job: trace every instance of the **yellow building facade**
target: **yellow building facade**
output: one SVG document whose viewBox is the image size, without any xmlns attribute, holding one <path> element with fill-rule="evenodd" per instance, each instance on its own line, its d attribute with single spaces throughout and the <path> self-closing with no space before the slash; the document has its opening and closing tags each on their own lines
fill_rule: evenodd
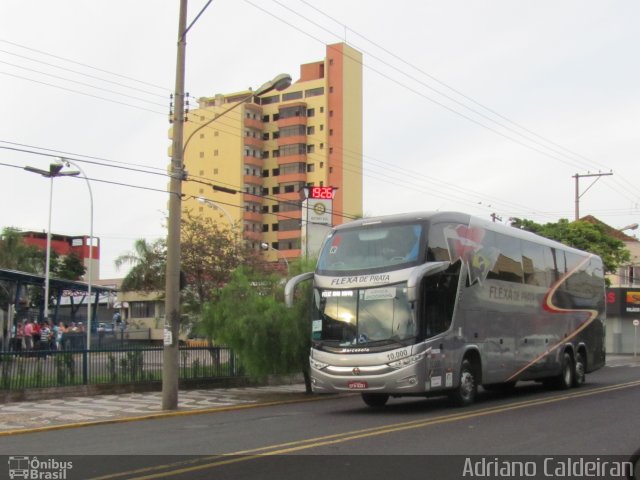
<svg viewBox="0 0 640 480">
<path fill-rule="evenodd" d="M 299 77 L 286 90 L 269 92 L 260 97 L 252 97 L 249 90 L 200 98 L 198 108 L 189 112 L 184 128 L 185 149 L 184 162 L 190 181 L 183 183 L 183 210 L 212 217 L 223 223 L 241 225 L 246 239 L 257 251 L 264 243 L 270 247 L 269 259 L 275 261 L 279 255 L 289 259 L 297 258 L 303 254 L 301 246 L 305 230 L 301 191 L 306 186 L 332 186 L 334 191 L 331 220 L 333 225 L 340 224 L 362 215 L 362 54 L 344 43 L 326 46 L 326 59 L 301 65 Z"/>
</svg>

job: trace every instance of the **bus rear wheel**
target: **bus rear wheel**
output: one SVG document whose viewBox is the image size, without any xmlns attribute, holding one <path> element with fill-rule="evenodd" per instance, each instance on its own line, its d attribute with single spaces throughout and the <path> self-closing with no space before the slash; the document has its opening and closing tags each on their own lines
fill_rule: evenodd
<svg viewBox="0 0 640 480">
<path fill-rule="evenodd" d="M 371 407 L 383 407 L 387 402 L 389 398 L 388 394 L 363 393 L 362 393 L 362 398 L 365 404 Z"/>
<path fill-rule="evenodd" d="M 465 407 L 471 405 L 475 400 L 478 387 L 478 380 L 475 367 L 468 359 L 464 359 L 461 366 L 460 373 L 459 384 L 457 388 L 450 394 L 450 398 L 454 405 L 461 407 Z"/>
<path fill-rule="evenodd" d="M 584 384 L 586 379 L 586 367 L 584 357 L 581 352 L 576 353 L 574 371 L 573 382 L 573 386 L 578 387 Z"/>
</svg>

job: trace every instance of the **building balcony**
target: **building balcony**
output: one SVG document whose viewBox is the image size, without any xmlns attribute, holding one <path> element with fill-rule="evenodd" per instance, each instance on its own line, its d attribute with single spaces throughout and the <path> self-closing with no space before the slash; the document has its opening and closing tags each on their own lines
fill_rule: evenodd
<svg viewBox="0 0 640 480">
<path fill-rule="evenodd" d="M 299 192 L 292 192 L 290 193 L 285 193 L 277 194 L 276 197 L 279 201 L 284 201 L 295 202 L 299 203 L 301 200 L 301 193 Z"/>
<path fill-rule="evenodd" d="M 279 184 L 295 182 L 306 182 L 307 178 L 307 173 L 292 173 L 290 174 L 280 174 L 277 178 Z"/>
<path fill-rule="evenodd" d="M 286 127 L 300 125 L 307 125 L 307 116 L 292 116 L 294 117 L 282 118 L 278 118 L 277 125 L 279 129 Z"/>
<path fill-rule="evenodd" d="M 284 145 L 293 144 L 308 144 L 308 139 L 306 135 L 294 135 L 292 136 L 280 137 L 276 140 L 279 147 Z"/>
<path fill-rule="evenodd" d="M 262 204 L 264 200 L 264 196 L 243 192 L 244 197 L 243 198 L 245 202 L 250 202 L 260 204 Z"/>
<path fill-rule="evenodd" d="M 286 155 L 282 155 L 278 157 L 278 165 L 281 166 L 285 164 L 292 163 L 307 163 L 307 156 L 305 152 L 304 154 Z"/>
<path fill-rule="evenodd" d="M 245 146 L 249 146 L 257 149 L 262 150 L 264 146 L 264 141 L 260 138 L 249 136 L 244 136 L 243 142 Z"/>
<path fill-rule="evenodd" d="M 249 175 L 245 174 L 243 177 L 243 180 L 245 184 L 256 185 L 262 186 L 263 182 L 263 178 L 260 176 Z"/>
<path fill-rule="evenodd" d="M 258 130 L 262 130 L 264 125 L 263 121 L 261 119 L 245 118 L 244 121 L 244 125 L 247 127 Z"/>
<path fill-rule="evenodd" d="M 295 230 L 279 231 L 277 233 L 277 237 L 278 241 L 283 240 L 287 240 L 300 238 L 301 236 L 301 232 L 300 228 Z"/>
<path fill-rule="evenodd" d="M 243 215 L 243 219 L 249 221 L 261 223 L 263 222 L 263 214 L 259 212 L 248 211 L 244 211 Z"/>
<path fill-rule="evenodd" d="M 243 237 L 250 240 L 257 241 L 262 241 L 263 236 L 263 232 L 245 231 L 243 233 Z"/>
<path fill-rule="evenodd" d="M 260 169 L 264 168 L 264 160 L 258 157 L 250 156 L 244 156 L 243 160 L 245 165 L 251 165 L 257 167 L 261 168 Z"/>
</svg>

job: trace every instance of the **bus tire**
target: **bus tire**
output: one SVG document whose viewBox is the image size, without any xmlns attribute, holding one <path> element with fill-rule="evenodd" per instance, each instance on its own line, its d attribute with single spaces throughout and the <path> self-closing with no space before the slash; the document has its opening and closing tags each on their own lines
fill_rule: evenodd
<svg viewBox="0 0 640 480">
<path fill-rule="evenodd" d="M 554 380 L 554 386 L 561 390 L 565 390 L 571 388 L 573 384 L 575 376 L 575 369 L 573 360 L 569 352 L 565 351 L 562 356 L 561 369 L 560 373 Z"/>
<path fill-rule="evenodd" d="M 371 407 L 377 407 L 377 408 L 385 406 L 389 398 L 389 394 L 366 393 L 362 393 L 362 398 L 365 404 Z"/>
<path fill-rule="evenodd" d="M 461 364 L 460 373 L 459 384 L 457 388 L 450 393 L 450 398 L 454 405 L 460 407 L 465 407 L 474 403 L 478 387 L 478 379 L 477 370 L 470 360 L 465 358 Z"/>
<path fill-rule="evenodd" d="M 574 369 L 573 380 L 573 386 L 578 387 L 584 384 L 586 379 L 586 367 L 584 357 L 582 352 L 576 353 Z"/>
</svg>

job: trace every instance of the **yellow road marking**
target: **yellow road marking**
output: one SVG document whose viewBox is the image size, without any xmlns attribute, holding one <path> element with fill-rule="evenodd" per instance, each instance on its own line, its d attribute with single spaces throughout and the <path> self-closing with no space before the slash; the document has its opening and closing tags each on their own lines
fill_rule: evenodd
<svg viewBox="0 0 640 480">
<path fill-rule="evenodd" d="M 251 449 L 216 455 L 151 467 L 97 477 L 91 480 L 107 480 L 125 476 L 131 480 L 149 480 L 215 468 L 220 466 L 252 460 L 265 456 L 280 455 L 371 437 L 407 430 L 427 427 L 431 426 L 506 412 L 531 407 L 538 406 L 640 386 L 640 380 L 621 384 L 569 392 L 547 398 L 528 400 L 495 407 L 487 407 L 476 410 L 442 415 L 429 419 L 422 419 L 334 434 Z M 209 463 L 195 465 L 190 464 L 204 461 Z M 157 470 L 175 469 L 161 472 Z M 130 475 L 141 475 L 135 478 Z"/>
</svg>

